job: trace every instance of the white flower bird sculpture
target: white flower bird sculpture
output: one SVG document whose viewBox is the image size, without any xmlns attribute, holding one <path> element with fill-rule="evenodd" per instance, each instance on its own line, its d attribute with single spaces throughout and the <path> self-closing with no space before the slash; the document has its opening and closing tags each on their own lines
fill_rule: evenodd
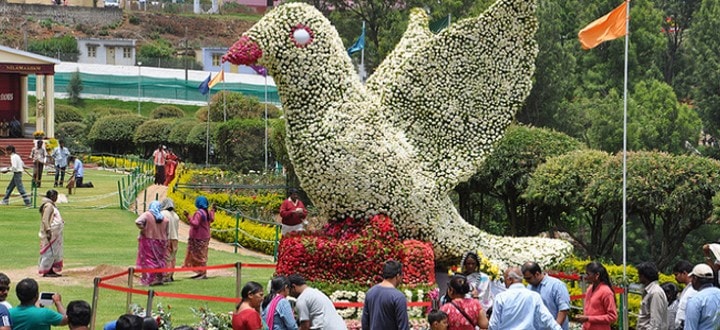
<svg viewBox="0 0 720 330">
<path fill-rule="evenodd" d="M 535 1 L 521 0 L 500 0 L 479 17 L 459 21 L 435 36 L 427 29 L 427 15 L 418 10 L 412 12 L 409 28 L 396 48 L 377 69 L 365 86 L 360 82 L 338 34 L 329 21 L 312 6 L 300 3 L 283 4 L 269 12 L 231 47 L 224 59 L 236 64 L 260 64 L 265 66 L 277 84 L 287 122 L 287 149 L 303 188 L 323 214 L 330 218 L 367 217 L 383 212 L 392 218 L 402 237 L 432 242 L 437 261 L 456 262 L 464 251 L 478 249 L 501 266 L 535 260 L 547 265 L 557 262 L 571 251 L 570 243 L 551 239 L 498 237 L 483 232 L 463 220 L 447 194 L 459 183 L 473 175 L 511 121 L 516 111 L 530 92 L 537 48 L 534 36 L 536 30 Z"/>
</svg>

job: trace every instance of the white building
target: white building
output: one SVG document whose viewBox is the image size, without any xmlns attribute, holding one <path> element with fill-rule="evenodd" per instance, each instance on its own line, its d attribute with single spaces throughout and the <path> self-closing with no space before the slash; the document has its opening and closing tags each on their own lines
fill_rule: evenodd
<svg viewBox="0 0 720 330">
<path fill-rule="evenodd" d="M 136 53 L 136 39 L 111 39 L 89 38 L 77 38 L 78 43 L 79 53 L 78 63 L 95 64 L 126 65 L 131 66 L 135 65 Z"/>
</svg>

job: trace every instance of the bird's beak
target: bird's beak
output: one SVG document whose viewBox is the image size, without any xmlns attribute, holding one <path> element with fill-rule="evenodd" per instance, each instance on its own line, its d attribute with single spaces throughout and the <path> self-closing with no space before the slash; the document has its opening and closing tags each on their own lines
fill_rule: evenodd
<svg viewBox="0 0 720 330">
<path fill-rule="evenodd" d="M 258 45 L 247 36 L 242 36 L 228 51 L 222 58 L 223 63 L 227 61 L 235 65 L 248 65 L 255 64 L 260 57 L 262 57 L 262 51 Z"/>
</svg>

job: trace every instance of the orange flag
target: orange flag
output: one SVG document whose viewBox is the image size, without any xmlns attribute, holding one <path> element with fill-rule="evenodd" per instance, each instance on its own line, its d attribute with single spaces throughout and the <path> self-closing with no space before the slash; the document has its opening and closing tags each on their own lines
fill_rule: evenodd
<svg viewBox="0 0 720 330">
<path fill-rule="evenodd" d="M 224 81 L 224 71 L 221 70 L 208 84 L 209 89 L 210 88 L 213 88 L 216 84 L 222 81 Z"/>
<path fill-rule="evenodd" d="M 611 11 L 611 12 L 589 24 L 578 33 L 578 37 L 583 49 L 588 50 L 593 48 L 606 41 L 612 40 L 626 35 L 627 2 L 623 2 L 621 5 Z"/>
</svg>

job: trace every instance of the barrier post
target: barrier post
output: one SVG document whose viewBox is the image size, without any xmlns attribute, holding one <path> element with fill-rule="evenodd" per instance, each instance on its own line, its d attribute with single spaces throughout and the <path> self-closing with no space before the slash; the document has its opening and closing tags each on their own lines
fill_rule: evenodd
<svg viewBox="0 0 720 330">
<path fill-rule="evenodd" d="M 145 313 L 146 317 L 152 317 L 152 306 L 154 295 L 154 290 L 150 289 L 152 290 L 148 290 L 148 296 L 147 300 L 146 311 Z"/>
<path fill-rule="evenodd" d="M 121 187 L 121 181 L 118 181 L 118 185 L 119 201 L 121 211 L 123 208 L 124 210 L 123 203 L 123 195 Z"/>
<path fill-rule="evenodd" d="M 275 231 L 274 250 L 273 254 L 274 258 L 274 261 L 277 262 L 278 260 L 278 246 L 280 231 L 280 227 L 279 225 L 275 225 Z"/>
<path fill-rule="evenodd" d="M 241 276 L 242 266 L 241 262 L 237 262 L 235 263 L 236 273 L 236 298 L 240 298 L 241 296 Z"/>
<path fill-rule="evenodd" d="M 147 211 L 147 190 L 144 190 L 143 199 L 143 212 Z"/>
<path fill-rule="evenodd" d="M 101 282 L 101 278 L 99 277 L 95 277 L 93 281 L 94 285 L 92 302 L 91 311 L 92 311 L 90 323 L 90 330 L 94 330 L 95 329 L 96 319 L 97 308 L 99 296 L 99 283 Z"/>
<path fill-rule="evenodd" d="M 133 282 L 134 274 L 134 267 L 131 267 L 127 270 L 129 271 L 128 276 L 128 288 L 132 290 L 133 286 L 134 280 Z M 130 306 L 132 302 L 132 294 L 133 293 L 129 292 L 127 294 L 126 313 L 131 313 Z"/>
</svg>

